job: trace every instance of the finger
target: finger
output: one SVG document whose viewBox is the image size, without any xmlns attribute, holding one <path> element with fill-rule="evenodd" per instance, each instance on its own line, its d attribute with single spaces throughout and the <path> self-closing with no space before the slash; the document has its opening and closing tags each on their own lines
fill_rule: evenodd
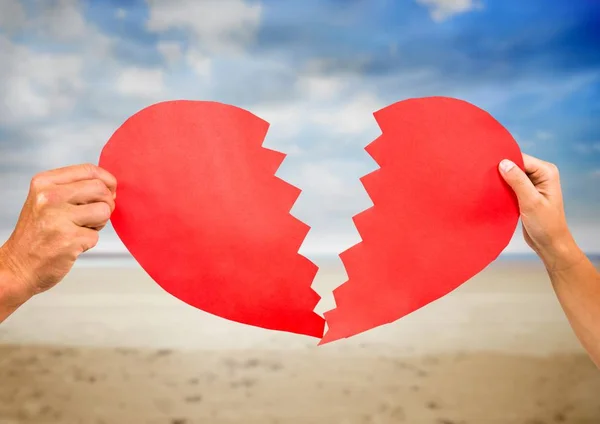
<svg viewBox="0 0 600 424">
<path fill-rule="evenodd" d="M 499 167 L 500 173 L 509 186 L 513 189 L 518 199 L 519 205 L 522 210 L 531 206 L 538 201 L 541 195 L 537 190 L 525 172 L 519 168 L 516 164 L 509 160 L 505 159 L 500 162 Z"/>
<path fill-rule="evenodd" d="M 92 164 L 80 164 L 82 165 L 77 165 L 54 169 L 43 173 L 41 177 L 50 182 L 56 184 L 67 184 L 79 181 L 98 179 L 104 182 L 114 196 L 116 192 L 117 181 L 114 176 L 104 169 Z"/>
<path fill-rule="evenodd" d="M 91 180 L 84 180 L 59 186 L 65 193 L 64 197 L 66 198 L 68 203 L 75 205 L 79 205 L 100 202 L 104 202 L 108 204 L 113 212 L 115 205 L 115 201 L 112 193 L 103 181 L 99 179 L 93 179 Z"/>
<path fill-rule="evenodd" d="M 96 230 L 84 227 L 83 227 L 78 230 L 77 243 L 82 253 L 87 251 L 93 248 L 97 245 L 99 238 L 99 232 Z"/>
<path fill-rule="evenodd" d="M 86 204 L 72 207 L 71 218 L 75 224 L 81 227 L 87 227 L 93 229 L 100 229 L 105 226 L 109 219 L 112 212 L 109 205 L 103 202 L 98 202 L 94 203 Z"/>
<path fill-rule="evenodd" d="M 522 155 L 523 159 L 525 172 L 529 174 L 535 172 L 539 170 L 545 166 L 546 162 L 543 161 L 535 157 L 523 153 Z"/>
<path fill-rule="evenodd" d="M 525 154 L 523 154 L 524 166 L 527 174 L 532 182 L 538 189 L 538 190 L 548 194 L 556 194 L 555 192 L 560 192 L 560 185 L 559 180 L 560 180 L 558 168 L 553 164 Z"/>
</svg>

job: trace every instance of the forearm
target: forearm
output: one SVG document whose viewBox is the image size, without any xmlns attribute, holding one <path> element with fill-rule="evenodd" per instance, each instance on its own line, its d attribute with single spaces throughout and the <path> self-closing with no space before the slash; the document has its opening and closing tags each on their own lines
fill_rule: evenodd
<svg viewBox="0 0 600 424">
<path fill-rule="evenodd" d="M 4 249 L 0 248 L 0 324 L 13 313 L 32 296 L 25 290 L 25 286 L 22 284 L 9 264 L 8 265 L 9 260 Z"/>
<path fill-rule="evenodd" d="M 542 256 L 545 263 L 555 291 L 562 306 L 576 334 L 596 365 L 600 368 L 600 274 L 591 262 L 577 246 L 573 240 L 562 244 L 559 248 L 554 250 L 551 255 L 547 254 Z"/>
</svg>

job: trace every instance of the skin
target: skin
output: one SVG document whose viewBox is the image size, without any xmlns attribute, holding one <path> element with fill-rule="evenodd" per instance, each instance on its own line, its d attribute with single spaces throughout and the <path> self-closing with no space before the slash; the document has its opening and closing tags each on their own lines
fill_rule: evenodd
<svg viewBox="0 0 600 424">
<path fill-rule="evenodd" d="M 116 179 L 108 172 L 94 165 L 87 164 L 57 169 L 38 174 L 32 179 L 28 195 L 14 231 L 10 237 L 0 249 L 0 323 L 33 296 L 51 289 L 65 277 L 80 254 L 94 247 L 98 243 L 99 232 L 106 224 L 115 206 L 116 188 Z"/>
<path fill-rule="evenodd" d="M 33 178 L 28 196 L 14 232 L 6 243 L 0 249 L 0 323 L 32 297 L 53 287 L 65 277 L 80 254 L 94 247 L 98 240 L 98 233 L 106 224 L 115 206 L 117 180 L 110 173 L 94 165 L 87 164 L 63 168 L 39 174 Z M 559 300 L 574 330 L 596 365 L 600 367 L 600 274 L 576 244 L 568 228 L 565 217 L 558 169 L 554 165 L 524 154 L 525 172 L 506 159 L 499 164 L 499 172 L 518 197 L 525 241 L 539 256 L 545 265 Z"/>
<path fill-rule="evenodd" d="M 557 296 L 576 334 L 596 365 L 600 368 L 600 274 L 591 262 L 577 245 L 568 228 L 565 216 L 558 168 L 552 164 L 524 154 L 524 171 L 506 159 L 499 164 L 500 173 L 518 197 L 524 236 L 527 243 L 543 261 Z"/>
</svg>

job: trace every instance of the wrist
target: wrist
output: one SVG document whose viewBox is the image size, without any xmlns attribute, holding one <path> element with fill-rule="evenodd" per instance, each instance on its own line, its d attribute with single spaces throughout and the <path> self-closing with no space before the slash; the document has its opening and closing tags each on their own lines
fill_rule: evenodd
<svg viewBox="0 0 600 424">
<path fill-rule="evenodd" d="M 551 245 L 547 247 L 540 252 L 540 256 L 546 267 L 549 272 L 557 272 L 566 270 L 578 264 L 586 256 L 577 245 L 574 239 L 570 233 L 566 233 L 564 236 L 556 238 Z"/>
</svg>

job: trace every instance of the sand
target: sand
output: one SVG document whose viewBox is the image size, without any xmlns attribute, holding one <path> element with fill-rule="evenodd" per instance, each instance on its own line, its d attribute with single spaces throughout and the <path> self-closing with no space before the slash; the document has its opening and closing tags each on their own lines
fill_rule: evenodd
<svg viewBox="0 0 600 424">
<path fill-rule="evenodd" d="M 539 262 L 500 260 L 450 295 L 393 324 L 344 341 L 317 348 L 313 339 L 246 327 L 196 311 L 164 293 L 136 267 L 79 267 L 55 290 L 33 300 L 0 326 L 0 424 L 29 423 L 145 423 L 185 424 L 356 423 L 374 424 L 397 423 L 464 424 L 492 423 L 545 424 L 557 423 L 600 424 L 600 375 L 575 339 Z M 342 271 L 334 264 L 324 268 L 314 286 L 323 294 L 345 280 Z M 326 296 L 320 309 L 327 310 L 332 302 Z"/>
<path fill-rule="evenodd" d="M 600 420 L 600 375 L 584 355 L 556 355 L 543 358 L 485 353 L 424 356 L 419 358 L 360 355 L 334 355 L 316 352 L 302 353 L 253 351 L 183 352 L 156 350 L 25 347 L 3 346 L 0 351 L 0 423 L 161 423 L 170 424 L 213 423 L 369 423 L 429 423 L 433 424 L 500 423 L 546 424 L 555 423 L 597 424 Z"/>
</svg>

